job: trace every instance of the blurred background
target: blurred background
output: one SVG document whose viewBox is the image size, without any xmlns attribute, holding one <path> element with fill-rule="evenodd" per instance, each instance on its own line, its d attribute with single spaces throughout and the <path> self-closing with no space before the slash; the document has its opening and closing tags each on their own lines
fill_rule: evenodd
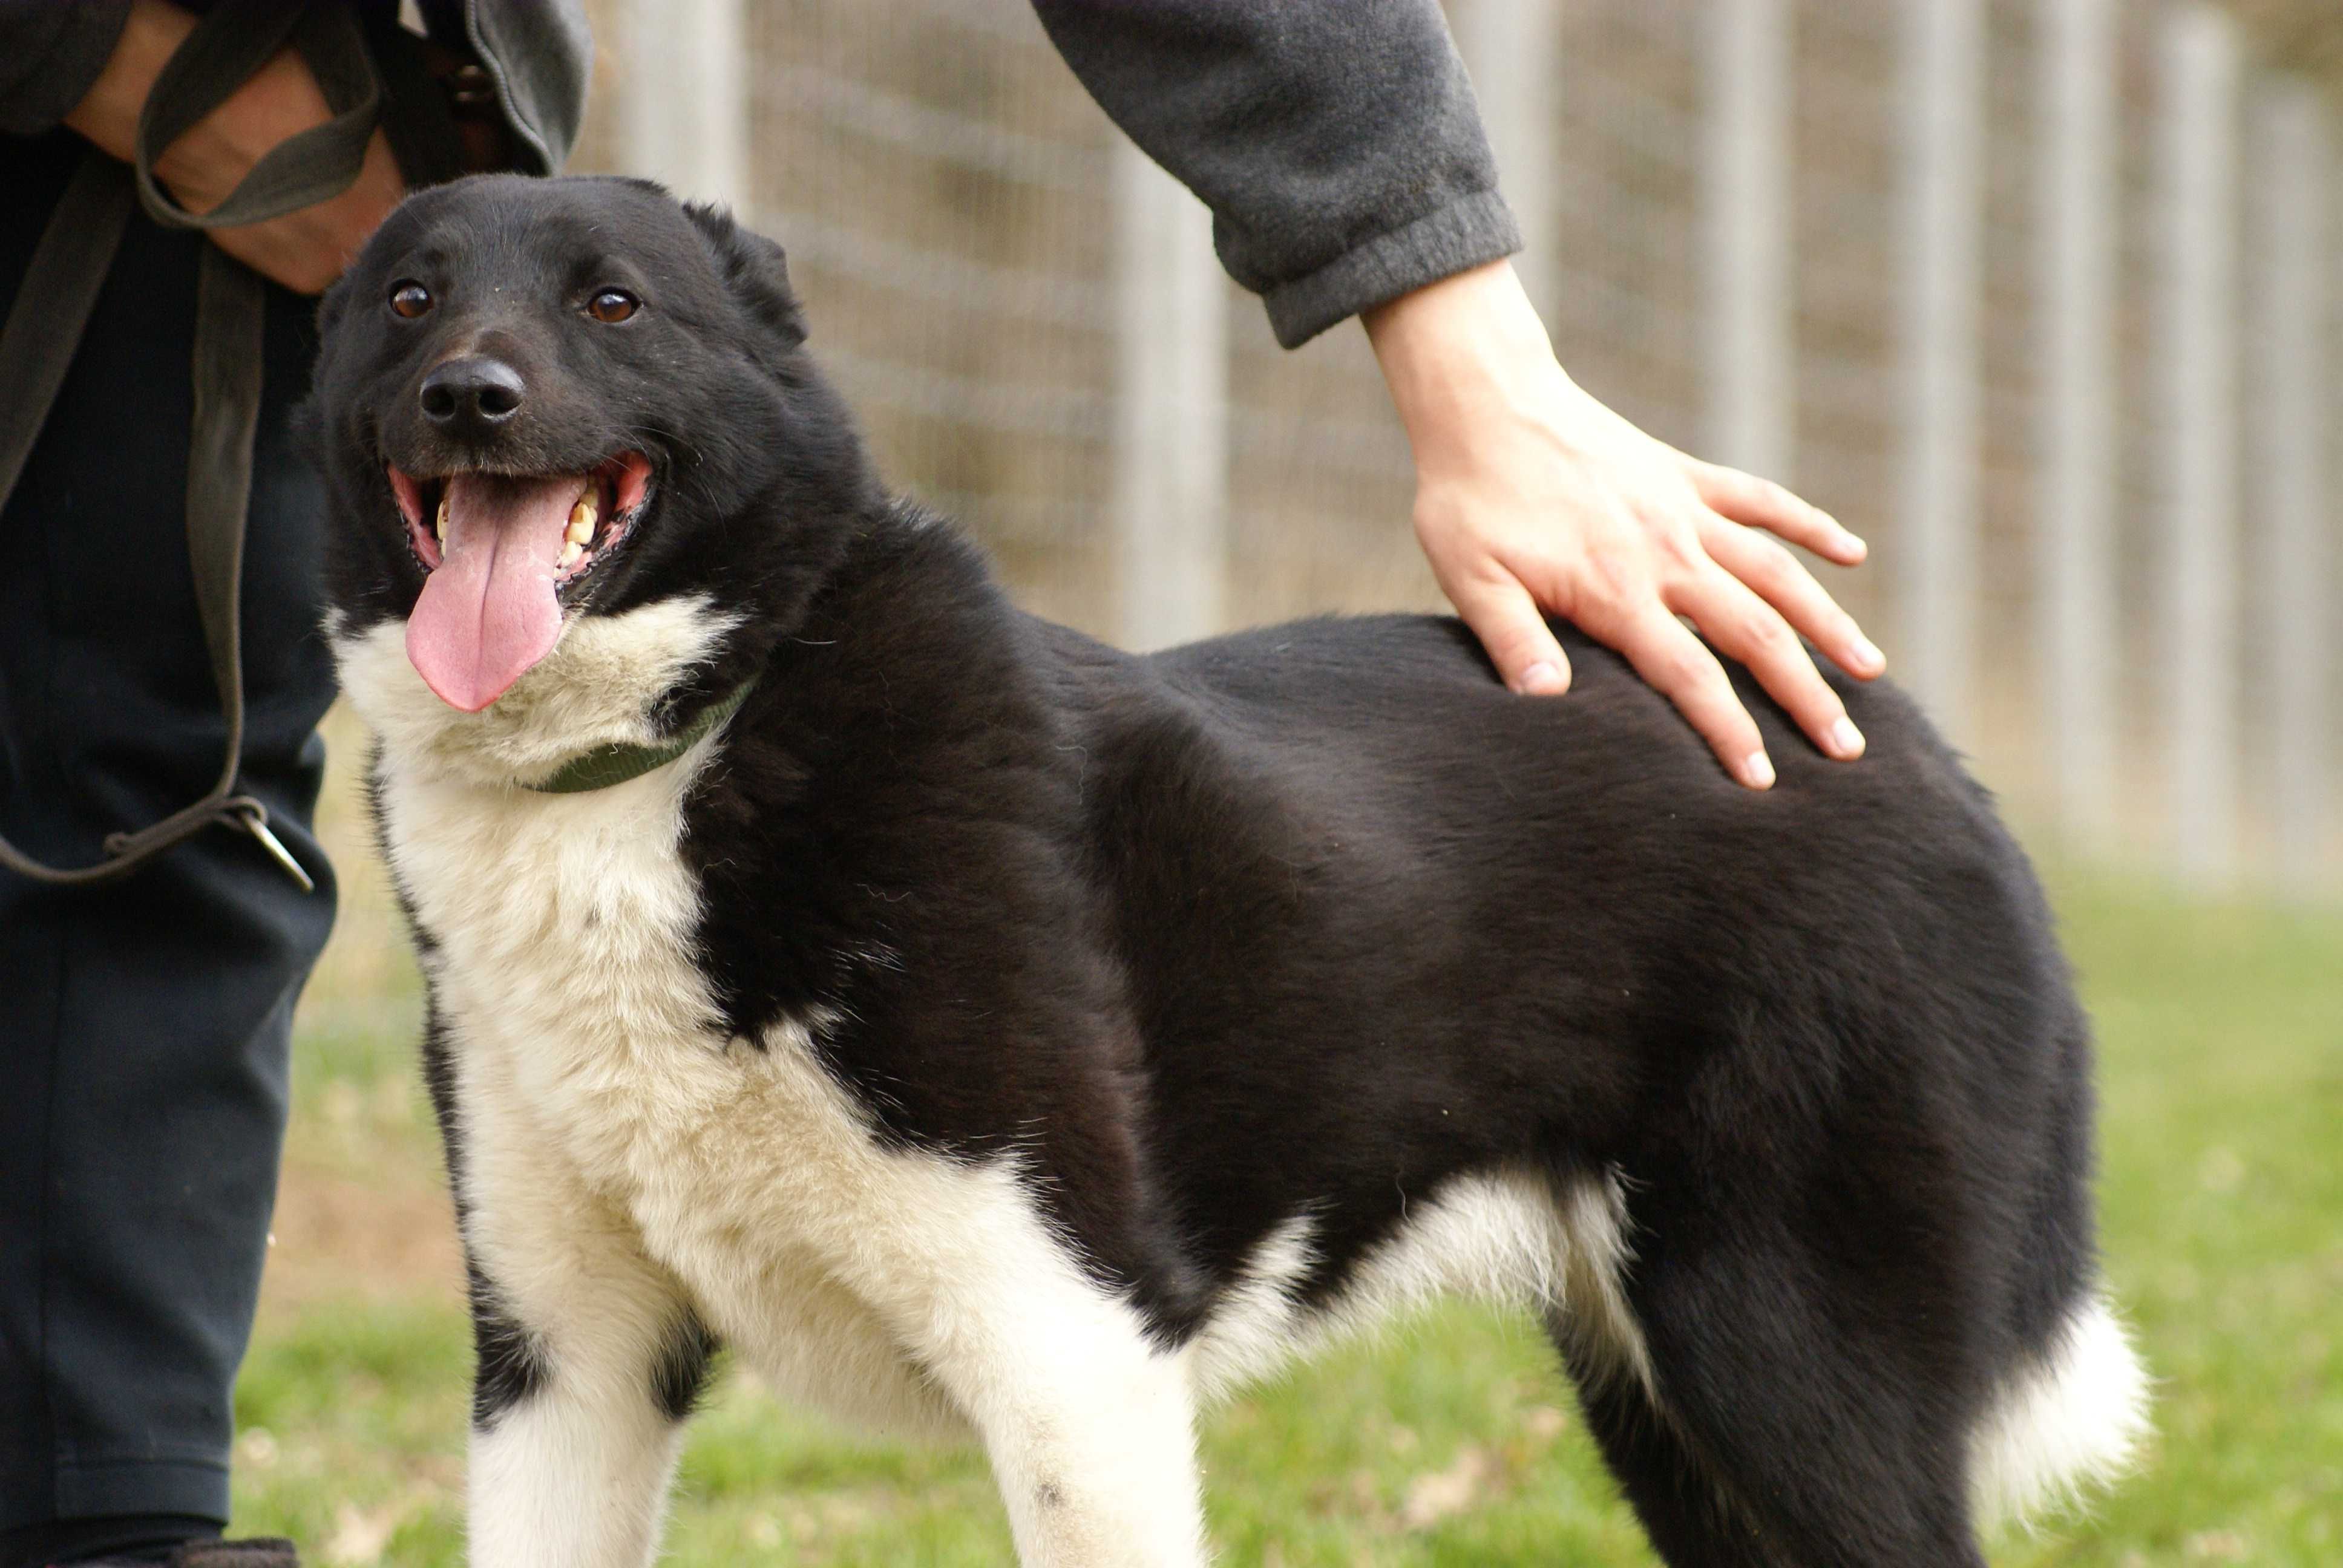
<svg viewBox="0 0 2343 1568">
<path fill-rule="evenodd" d="M 1456 0 L 1448 7 L 1530 247 L 1517 262 L 1575 378 L 1664 439 L 1786 481 L 1873 542 L 1871 565 L 1824 575 L 1997 791 L 2046 868 L 2101 1034 L 2108 1272 L 2160 1378 L 2159 1435 L 2143 1475 L 2096 1509 L 1998 1544 L 1995 1561 L 2039 1565 L 2343 1561 L 2343 6 L 2305 0 Z M 734 209 L 786 246 L 819 353 L 860 413 L 889 476 L 973 528 L 1031 609 L 1139 647 L 1322 610 L 1440 607 L 1409 528 L 1412 465 L 1360 329 L 1349 324 L 1288 355 L 1212 259 L 1209 218 L 1092 106 L 1018 0 L 592 0 L 599 46 L 589 122 L 573 169 L 648 174 Z M 458 1563 L 467 1346 L 437 1147 L 415 1083 L 416 987 L 353 797 L 363 738 L 339 715 L 326 828 L 346 877 L 344 918 L 301 1015 L 293 1130 L 262 1323 L 240 1395 L 242 1527 L 288 1530 L 329 1564 Z M 1460 1309 L 1235 1403 L 1204 1436 L 1214 1533 L 1233 1563 L 1650 1563 L 1528 1325 Z M 980 1460 L 873 1446 L 789 1413 L 728 1377 L 686 1455 L 670 1560 L 681 1563 L 1006 1563 L 1006 1535 Z"/>
</svg>

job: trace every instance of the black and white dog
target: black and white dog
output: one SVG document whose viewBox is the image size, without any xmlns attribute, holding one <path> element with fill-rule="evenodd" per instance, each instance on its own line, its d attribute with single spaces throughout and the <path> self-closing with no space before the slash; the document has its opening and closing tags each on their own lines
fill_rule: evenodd
<svg viewBox="0 0 2343 1568">
<path fill-rule="evenodd" d="M 470 1538 L 482 1568 L 639 1568 L 650 1560 L 679 1428 L 720 1342 L 789 1395 L 897 1431 L 974 1434 L 988 1449 L 1026 1563 L 1193 1565 L 1206 1561 L 1191 1433 L 1199 1404 L 1328 1338 L 1451 1291 L 1516 1303 L 1544 1321 L 1624 1492 L 1672 1564 L 1975 1566 L 1978 1523 L 2120 1466 L 2143 1424 L 2145 1379 L 2095 1282 L 2089 1044 L 2040 892 L 1983 792 L 1898 695 L 1845 690 L 1871 749 L 1854 767 L 1817 759 L 1744 678 L 1782 773 L 1770 794 L 1737 788 L 1664 702 L 1603 649 L 1572 638 L 1577 689 L 1564 701 L 1510 695 L 1455 621 L 1402 616 L 1309 622 L 1136 658 L 1017 611 L 960 531 L 882 490 L 848 415 L 814 366 L 777 246 L 640 182 L 491 177 L 427 191 L 397 211 L 327 300 L 310 430 L 336 508 L 329 632 L 347 694 L 377 738 L 373 800 L 430 989 L 426 1054 L 469 1261 L 478 1349 Z"/>
</svg>

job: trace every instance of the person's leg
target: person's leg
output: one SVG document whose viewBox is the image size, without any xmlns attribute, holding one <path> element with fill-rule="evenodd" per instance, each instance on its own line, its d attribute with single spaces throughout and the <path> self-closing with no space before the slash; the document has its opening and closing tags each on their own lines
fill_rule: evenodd
<svg viewBox="0 0 2343 1568">
<path fill-rule="evenodd" d="M 186 1536 L 187 1527 L 211 1528 L 206 1522 L 172 1514 L 81 1521 L 0 1534 L 0 1563 L 11 1568 L 49 1568 L 70 1563 L 78 1568 L 301 1568 L 294 1543 L 282 1538 L 224 1541 L 212 1534 Z"/>
<path fill-rule="evenodd" d="M 248 697 L 243 786 L 267 802 L 277 832 L 320 883 L 307 895 L 246 836 L 216 826 L 120 883 L 55 890 L 0 872 L 0 1539 L 49 1551 L 26 1532 L 161 1515 L 166 1533 L 214 1532 L 226 1518 L 231 1387 L 254 1313 L 283 1128 L 290 1010 L 332 919 L 332 880 L 308 827 L 323 758 L 313 727 L 331 696 L 331 670 L 316 626 L 318 504 L 282 428 L 309 361 L 308 303 L 272 291 L 266 404 L 247 543 L 242 631 Z M 37 858 L 72 865 L 96 860 L 106 832 L 144 826 L 202 795 L 217 773 L 225 731 L 193 597 L 185 537 L 184 486 L 197 239 L 134 221 L 82 347 L 0 529 L 0 832 Z M 13 295 L 25 252 L 44 221 L 38 171 L 0 200 L 0 299 Z"/>
<path fill-rule="evenodd" d="M 136 1562 L 161 1561 L 173 1550 L 191 1543 L 216 1537 L 217 1523 L 200 1516 L 181 1514 L 140 1514 L 54 1522 L 0 1533 L 0 1568 L 45 1568 L 49 1565 L 109 1559 Z"/>
</svg>

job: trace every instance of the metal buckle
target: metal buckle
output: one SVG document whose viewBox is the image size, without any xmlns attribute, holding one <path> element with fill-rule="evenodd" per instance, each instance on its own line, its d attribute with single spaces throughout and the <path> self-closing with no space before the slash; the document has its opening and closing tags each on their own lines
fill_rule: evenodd
<svg viewBox="0 0 2343 1568">
<path fill-rule="evenodd" d="M 480 119 L 494 117 L 497 112 L 495 81 L 484 66 L 478 64 L 467 64 L 449 73 L 442 81 L 452 112 L 458 118 Z"/>
<path fill-rule="evenodd" d="M 268 827 L 268 815 L 265 805 L 247 797 L 233 803 L 233 815 L 236 823 L 244 828 L 296 882 L 305 893 L 315 892 L 316 882 Z"/>
</svg>

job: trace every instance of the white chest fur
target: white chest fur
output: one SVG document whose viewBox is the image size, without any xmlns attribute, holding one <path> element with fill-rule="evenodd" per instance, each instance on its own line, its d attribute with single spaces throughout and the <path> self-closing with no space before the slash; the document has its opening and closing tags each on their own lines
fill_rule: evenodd
<svg viewBox="0 0 2343 1568">
<path fill-rule="evenodd" d="M 693 1110 L 675 1098 L 712 1090 L 717 1074 L 692 1067 L 725 1053 L 719 1017 L 690 954 L 699 896 L 679 853 L 683 798 L 713 739 L 677 762 L 601 791 L 547 795 L 523 787 L 587 744 L 649 739 L 649 702 L 712 649 L 728 627 L 697 604 L 684 601 L 573 625 L 553 653 L 487 712 L 465 716 L 437 701 L 408 666 L 396 624 L 336 641 L 346 689 L 382 741 L 377 778 L 386 853 L 435 950 L 426 960 L 467 1108 L 485 1095 L 527 1106 L 539 1128 L 598 1187 L 618 1193 L 659 1124 Z"/>
<path fill-rule="evenodd" d="M 814 1061 L 801 1028 L 779 1028 L 755 1045 L 728 1038 L 690 953 L 697 897 L 676 849 L 679 798 L 699 757 L 588 797 L 512 796 L 489 805 L 474 786 L 387 783 L 384 801 L 393 855 L 425 925 L 442 936 L 432 974 L 450 1046 L 484 1251 L 518 1257 L 537 1235 L 598 1213 L 679 1282 L 699 1312 L 785 1392 L 847 1416 L 892 1428 L 931 1429 L 947 1418 L 918 1384 L 864 1297 L 840 1283 L 834 1261 L 874 1210 L 917 1211 L 884 1193 L 920 1175 L 879 1151 L 864 1119 Z M 567 1212 L 546 1212 L 550 1192 L 567 1192 Z"/>
<path fill-rule="evenodd" d="M 672 1279 L 697 1312 L 785 1391 L 851 1417 L 902 1430 L 950 1427 L 951 1414 L 913 1374 L 864 1295 L 841 1282 L 833 1262 L 874 1206 L 918 1211 L 902 1185 L 970 1185 L 940 1162 L 880 1152 L 861 1113 L 813 1061 L 803 1029 L 785 1026 L 756 1044 L 729 1039 L 692 952 L 699 895 L 679 851 L 684 796 L 720 736 L 668 766 L 604 790 L 553 796 L 521 788 L 585 744 L 651 739 L 640 715 L 726 628 L 693 606 L 665 606 L 572 627 L 556 654 L 485 715 L 463 716 L 439 703 L 410 670 L 396 627 L 337 642 L 347 690 L 384 743 L 378 775 L 386 852 L 435 949 L 426 961 L 448 1050 L 470 1213 L 468 1241 L 503 1289 L 536 1302 L 535 1325 L 556 1313 L 580 1252 L 546 1243 L 561 1236 L 636 1251 Z"/>
</svg>

